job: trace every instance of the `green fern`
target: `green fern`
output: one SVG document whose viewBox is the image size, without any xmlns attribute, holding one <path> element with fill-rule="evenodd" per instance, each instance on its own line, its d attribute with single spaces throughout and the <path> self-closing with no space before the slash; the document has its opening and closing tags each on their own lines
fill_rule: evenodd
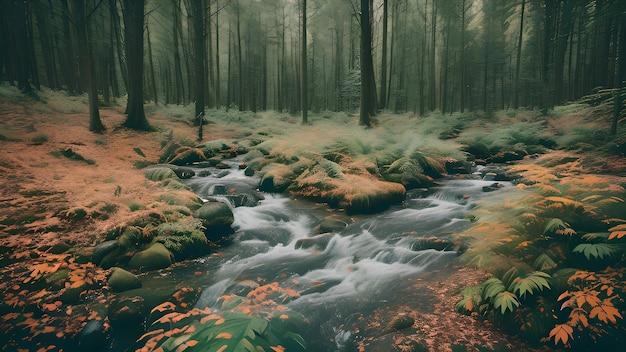
<svg viewBox="0 0 626 352">
<path fill-rule="evenodd" d="M 554 218 L 550 220 L 544 225 L 543 231 L 543 235 L 545 236 L 557 233 L 557 232 L 565 230 L 568 226 L 561 219 L 557 218 Z"/>
<path fill-rule="evenodd" d="M 454 307 L 455 311 L 462 314 L 467 315 L 472 314 L 470 313 L 475 312 L 482 302 L 481 298 L 483 289 L 483 285 L 479 285 L 475 286 L 464 288 L 461 293 L 463 298 L 457 302 Z"/>
<path fill-rule="evenodd" d="M 610 233 L 608 232 L 598 232 L 596 233 L 588 233 L 582 236 L 582 240 L 583 239 L 589 242 L 598 241 L 603 242 L 609 239 Z"/>
<path fill-rule="evenodd" d="M 503 291 L 496 295 L 493 301 L 493 306 L 495 310 L 500 310 L 501 314 L 505 314 L 508 311 L 514 312 L 515 308 L 520 307 L 520 303 L 517 297 L 514 293 L 507 291 Z"/>
<path fill-rule="evenodd" d="M 511 267 L 502 277 L 502 280 L 501 280 L 505 287 L 510 287 L 514 281 L 519 275 L 520 277 L 520 270 L 515 267 Z"/>
<path fill-rule="evenodd" d="M 201 322 L 197 321 L 192 324 L 193 329 L 186 329 L 193 332 L 181 335 L 174 335 L 165 340 L 160 346 L 163 351 L 180 351 L 184 350 L 191 351 L 271 351 L 273 347 L 281 346 L 290 351 L 306 351 L 305 343 L 300 335 L 279 329 L 274 327 L 273 320 L 289 319 L 290 317 L 284 314 L 269 321 L 263 318 L 255 316 L 249 316 L 241 312 L 226 312 L 220 315 L 214 314 Z M 292 318 L 294 312 L 290 312 Z"/>
<path fill-rule="evenodd" d="M 509 290 L 517 294 L 517 296 L 521 298 L 525 298 L 527 293 L 530 295 L 534 295 L 537 291 L 541 291 L 545 288 L 549 290 L 551 287 L 548 279 L 552 278 L 550 275 L 544 272 L 540 271 L 536 271 L 524 277 L 519 276 L 515 278 L 511 285 L 510 284 Z"/>
<path fill-rule="evenodd" d="M 536 270 L 544 271 L 547 270 L 553 269 L 557 267 L 557 263 L 548 255 L 544 253 L 544 254 L 539 255 L 534 262 L 533 266 L 534 266 Z"/>
<path fill-rule="evenodd" d="M 506 289 L 504 285 L 500 279 L 496 278 L 490 278 L 483 283 L 482 297 L 484 301 L 491 301 L 499 294 L 505 291 Z"/>
<path fill-rule="evenodd" d="M 576 246 L 573 250 L 573 252 L 578 253 L 582 253 L 588 260 L 595 259 L 601 259 L 611 257 L 616 254 L 618 250 L 616 246 L 604 243 L 584 243 Z"/>
</svg>

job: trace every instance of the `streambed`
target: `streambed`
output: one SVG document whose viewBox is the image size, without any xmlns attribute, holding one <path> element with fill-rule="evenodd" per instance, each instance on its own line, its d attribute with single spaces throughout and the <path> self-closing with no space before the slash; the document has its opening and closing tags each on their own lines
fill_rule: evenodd
<svg viewBox="0 0 626 352">
<path fill-rule="evenodd" d="M 355 326 L 358 320 L 382 310 L 395 311 L 408 301 L 425 303 L 421 307 L 425 312 L 434 301 L 427 282 L 420 291 L 412 291 L 405 283 L 418 277 L 437 282 L 441 277 L 432 273 L 451 274 L 461 246 L 449 250 L 423 249 L 419 242 L 426 238 L 440 238 L 454 244 L 454 236 L 472 226 L 472 222 L 466 218 L 477 201 L 488 199 L 493 193 L 484 191 L 484 187 L 490 187 L 495 182 L 476 178 L 456 179 L 452 178 L 441 180 L 440 186 L 427 191 L 411 191 L 404 202 L 378 214 L 354 216 L 349 219 L 340 212 L 312 202 L 292 199 L 285 195 L 261 193 L 256 190 L 258 178 L 246 177 L 234 161 L 227 172 L 210 168 L 196 170 L 196 174 L 211 172 L 210 176 L 195 176 L 185 181 L 201 198 L 223 201 L 232 207 L 235 220 L 233 225 L 235 232 L 228 244 L 220 248 L 220 254 L 201 259 L 200 264 L 210 273 L 196 307 L 219 308 L 218 299 L 221 295 L 233 294 L 244 295 L 250 291 L 249 282 L 266 283 L 276 282 L 282 287 L 289 287 L 298 292 L 299 296 L 286 298 L 283 305 L 308 317 L 311 328 L 304 337 L 311 350 L 340 351 L 353 349 L 356 340 L 365 338 Z M 315 237 L 320 242 L 307 248 L 297 248 L 302 240 L 314 236 L 317 224 L 328 216 L 345 219 L 348 224 L 343 230 Z M 232 195 L 261 199 L 256 206 L 235 206 Z M 507 191 L 511 184 L 500 182 L 503 187 L 498 193 Z"/>
</svg>

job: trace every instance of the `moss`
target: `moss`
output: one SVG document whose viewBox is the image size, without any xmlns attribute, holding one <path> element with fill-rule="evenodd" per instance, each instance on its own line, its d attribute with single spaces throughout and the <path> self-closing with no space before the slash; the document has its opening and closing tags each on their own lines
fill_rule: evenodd
<svg viewBox="0 0 626 352">
<path fill-rule="evenodd" d="M 167 249 L 173 253 L 174 257 L 177 261 L 183 260 L 192 257 L 196 257 L 208 254 L 210 251 L 210 246 L 205 235 L 199 228 L 193 229 L 188 228 L 184 223 L 175 223 L 171 224 L 162 224 L 157 230 L 155 241 L 163 244 Z"/>
<path fill-rule="evenodd" d="M 178 177 L 174 171 L 167 167 L 152 167 L 145 170 L 144 173 L 147 178 L 152 181 L 161 181 L 167 179 L 178 179 Z"/>
</svg>

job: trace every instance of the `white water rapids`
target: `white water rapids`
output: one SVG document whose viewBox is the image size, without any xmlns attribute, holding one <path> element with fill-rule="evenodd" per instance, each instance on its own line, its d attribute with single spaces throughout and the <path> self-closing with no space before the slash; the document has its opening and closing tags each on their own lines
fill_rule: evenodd
<svg viewBox="0 0 626 352">
<path fill-rule="evenodd" d="M 472 226 L 471 222 L 465 219 L 476 200 L 489 196 L 482 189 L 494 182 L 468 178 L 468 180 L 446 180 L 429 195 L 409 195 L 404 203 L 379 214 L 355 217 L 355 221 L 342 231 L 331 235 L 325 248 L 296 249 L 296 240 L 313 236 L 312 230 L 329 211 L 326 207 L 303 201 L 296 201 L 283 195 L 265 194 L 258 205 L 233 207 L 235 235 L 232 243 L 222 248 L 223 254 L 217 263 L 211 262 L 213 273 L 196 305 L 198 307 L 216 307 L 218 298 L 225 294 L 246 294 L 240 282 L 248 280 L 278 284 L 295 288 L 301 295 L 285 304 L 291 309 L 300 312 L 310 320 L 314 330 L 308 339 L 320 339 L 313 346 L 327 350 L 340 350 L 351 337 L 351 331 L 338 329 L 356 314 L 366 315 L 394 298 L 394 289 L 403 279 L 418 276 L 426 270 L 444 266 L 455 261 L 457 253 L 453 251 L 415 250 L 416 236 L 447 238 Z M 221 178 L 210 177 L 194 177 L 186 181 L 199 196 L 205 199 L 210 198 L 215 189 L 229 189 L 238 192 L 256 192 L 257 179 L 244 176 L 243 171 L 233 168 L 229 174 Z M 213 199 L 228 202 L 224 196 L 218 196 Z M 335 346 L 328 346 L 331 338 Z"/>
</svg>

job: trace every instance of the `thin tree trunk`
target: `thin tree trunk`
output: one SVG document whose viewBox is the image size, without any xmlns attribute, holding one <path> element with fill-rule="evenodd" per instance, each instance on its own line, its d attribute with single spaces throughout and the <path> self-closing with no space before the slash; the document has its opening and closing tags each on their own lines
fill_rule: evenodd
<svg viewBox="0 0 626 352">
<path fill-rule="evenodd" d="M 387 44 L 388 28 L 388 0 L 383 0 L 383 17 L 382 40 L 381 67 L 380 69 L 381 73 L 380 84 L 381 89 L 380 93 L 379 104 L 379 108 L 382 109 L 386 108 L 387 100 L 386 101 L 387 91 L 387 50 L 388 42 Z"/>
<path fill-rule="evenodd" d="M 146 26 L 146 33 L 148 45 L 148 54 L 150 70 L 150 79 L 152 91 L 152 97 L 154 100 L 155 105 L 158 105 L 158 98 L 157 89 L 153 59 L 151 40 L 149 28 L 150 27 Z"/>
<path fill-rule="evenodd" d="M 361 32 L 361 91 L 360 114 L 360 124 L 369 127 L 371 124 L 370 115 L 369 113 L 371 109 L 370 101 L 372 88 L 371 85 L 373 81 L 372 77 L 370 76 L 373 72 L 372 67 L 373 65 L 372 60 L 370 15 L 368 0 L 361 0 L 361 12 L 360 16 Z"/>
<path fill-rule="evenodd" d="M 302 124 L 308 124 L 308 96 L 307 57 L 307 11 L 306 13 L 307 2 L 306 0 L 302 0 L 302 28 L 301 51 L 301 84 L 300 88 L 301 98 Z"/>
<path fill-rule="evenodd" d="M 514 109 L 519 109 L 519 96 L 520 82 L 521 62 L 523 39 L 524 17 L 525 13 L 525 8 L 526 0 L 522 0 L 521 8 L 520 23 L 518 40 L 516 62 L 515 80 L 514 99 Z"/>
<path fill-rule="evenodd" d="M 192 0 L 193 18 L 192 16 L 194 47 L 194 65 L 195 85 L 194 89 L 195 99 L 195 114 L 194 123 L 198 128 L 198 141 L 202 141 L 203 137 L 203 126 L 205 110 L 204 111 L 205 105 L 204 101 L 205 95 L 205 62 L 206 52 L 205 47 L 203 9 L 203 0 Z"/>
</svg>

